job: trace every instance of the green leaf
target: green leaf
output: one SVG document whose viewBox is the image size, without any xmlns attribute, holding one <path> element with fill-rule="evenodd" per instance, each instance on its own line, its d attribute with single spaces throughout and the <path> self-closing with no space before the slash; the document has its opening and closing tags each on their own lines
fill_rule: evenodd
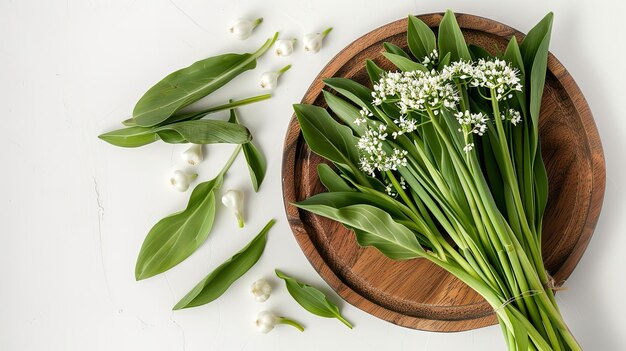
<svg viewBox="0 0 626 351">
<path fill-rule="evenodd" d="M 236 280 L 242 276 L 258 261 L 262 254 L 266 245 L 267 239 L 267 233 L 276 221 L 272 219 L 266 225 L 259 234 L 243 248 L 233 256 L 218 267 L 202 280 L 174 306 L 174 310 L 200 306 L 215 300 L 223 294 Z"/>
<path fill-rule="evenodd" d="M 446 66 L 450 64 L 451 53 L 448 52 L 444 57 L 440 59 L 437 69 L 441 70 Z"/>
<path fill-rule="evenodd" d="M 299 303 L 303 308 L 311 313 L 321 317 L 330 318 L 336 318 L 352 330 L 352 326 L 341 314 L 338 307 L 330 301 L 328 299 L 320 290 L 288 276 L 277 269 L 275 271 L 278 277 L 284 280 L 288 291 L 295 301 Z"/>
<path fill-rule="evenodd" d="M 440 57 L 444 57 L 447 53 L 451 53 L 451 60 L 452 62 L 460 60 L 471 61 L 471 56 L 468 49 L 463 35 L 459 27 L 453 12 L 449 10 L 447 10 L 444 15 L 439 27 L 438 44 Z"/>
<path fill-rule="evenodd" d="M 374 61 L 368 59 L 367 61 L 366 59 L 366 69 L 370 78 L 372 85 L 377 84 L 384 70 L 378 66 L 374 62 Z"/>
<path fill-rule="evenodd" d="M 362 204 L 369 205 L 379 208 L 392 216 L 392 217 L 402 219 L 409 219 L 395 203 L 394 200 L 386 196 L 376 196 L 372 194 L 361 192 L 356 192 L 349 188 L 349 190 L 335 191 L 320 193 L 310 197 L 300 202 L 296 203 L 296 206 L 311 208 L 315 206 L 326 206 L 339 209 L 349 206 Z"/>
<path fill-rule="evenodd" d="M 431 29 L 421 20 L 413 16 L 409 15 L 408 18 L 407 41 L 409 47 L 413 55 L 418 59 L 426 56 L 432 53 L 436 48 L 436 42 L 435 35 Z"/>
<path fill-rule="evenodd" d="M 361 107 L 364 107 L 371 111 L 374 110 L 371 103 L 372 95 L 372 90 L 356 82 L 346 78 L 334 77 L 324 79 L 323 82 L 330 87 L 334 89 L 342 95 Z"/>
<path fill-rule="evenodd" d="M 341 98 L 325 90 L 322 90 L 326 102 L 328 106 L 337 117 L 348 126 L 354 130 L 358 135 L 362 135 L 367 129 L 367 125 L 362 123 L 356 124 L 354 123 L 356 120 L 361 118 L 360 111 L 355 106 Z"/>
<path fill-rule="evenodd" d="M 389 42 L 384 42 L 383 45 L 384 48 L 387 52 L 402 56 L 406 58 L 410 58 L 408 54 L 401 48 Z"/>
<path fill-rule="evenodd" d="M 493 57 L 490 52 L 489 52 L 480 46 L 473 44 L 469 44 L 468 47 L 469 50 L 471 55 L 474 60 L 485 59 L 489 59 Z"/>
<path fill-rule="evenodd" d="M 388 213 L 376 207 L 364 204 L 352 205 L 340 208 L 335 208 L 331 206 L 320 204 L 310 204 L 302 203 L 293 204 L 298 207 L 311 212 L 337 221 L 345 225 L 360 230 L 356 233 L 359 244 L 363 246 L 373 246 L 386 256 L 395 260 L 405 260 L 419 257 L 423 255 L 424 251 L 412 231 L 403 225 L 395 222 Z"/>
<path fill-rule="evenodd" d="M 138 127 L 129 127 L 116 130 L 99 135 L 99 138 L 115 146 L 126 147 L 130 148 L 143 146 L 159 140 L 159 135 L 153 132 L 150 128 Z"/>
<path fill-rule="evenodd" d="M 402 71 L 427 71 L 427 68 L 421 64 L 420 64 L 402 56 L 396 55 L 391 53 L 383 52 L 383 55 L 390 61 L 399 69 Z"/>
<path fill-rule="evenodd" d="M 237 54 L 225 54 L 198 61 L 190 66 L 171 73 L 148 90 L 137 103 L 133 112 L 133 119 L 138 126 L 153 126 L 162 122 L 184 107 L 215 91 L 243 72 L 256 67 L 256 59 L 268 50 L 277 38 L 278 32 L 273 38 L 268 40 L 255 53 Z"/>
<path fill-rule="evenodd" d="M 216 201 L 214 192 L 221 187 L 223 180 L 222 175 L 217 178 L 198 184 L 193 191 L 185 210 L 168 216 L 159 221 L 150 231 L 144 241 L 138 257 L 135 269 L 135 276 L 137 280 L 145 279 L 166 271 L 181 262 L 193 253 L 206 239 L 213 226 L 215 215 Z"/>
<path fill-rule="evenodd" d="M 242 145 L 245 158 L 247 163 L 250 176 L 253 187 L 256 193 L 258 192 L 261 185 L 265 176 L 267 167 L 266 162 L 262 154 L 255 146 L 252 142 L 247 143 Z"/>
<path fill-rule="evenodd" d="M 265 159 L 262 153 L 258 150 L 254 144 L 250 140 L 250 142 L 243 144 L 242 147 L 247 164 L 252 184 L 255 191 L 257 193 L 265 176 L 267 167 Z M 230 109 L 230 115 L 229 122 L 238 124 L 240 123 L 235 109 Z"/>
<path fill-rule="evenodd" d="M 223 121 L 215 120 L 204 120 L 193 120 L 174 123 L 161 126 L 153 129 L 154 132 L 171 131 L 177 132 L 187 141 L 191 143 L 198 144 L 227 143 L 238 144 L 244 144 L 250 141 L 252 138 L 248 129 L 240 125 Z"/>
<path fill-rule="evenodd" d="M 354 189 L 349 186 L 342 177 L 337 174 L 329 165 L 324 163 L 320 163 L 317 168 L 318 175 L 322 184 L 326 187 L 328 191 L 333 192 L 337 192 L 354 191 Z"/>
<path fill-rule="evenodd" d="M 271 98 L 272 94 L 263 94 L 239 100 L 229 100 L 229 103 L 211 107 L 195 112 L 188 113 L 184 114 L 176 114 L 170 117 L 165 121 L 159 124 L 161 125 L 188 120 L 193 120 L 200 119 L 204 117 L 209 114 L 225 110 L 229 110 L 238 107 L 262 101 Z"/>
<path fill-rule="evenodd" d="M 552 12 L 550 12 L 536 25 L 531 29 L 525 37 L 520 46 L 520 50 L 524 63 L 526 72 L 530 72 L 541 43 L 546 39 L 550 37 L 554 16 Z"/>
<path fill-rule="evenodd" d="M 350 128 L 340 124 L 331 117 L 325 109 L 316 106 L 301 104 L 295 104 L 294 109 L 304 137 L 308 145 L 313 152 L 334 162 L 348 166 L 353 172 L 358 171 L 356 164 L 358 164 L 359 156 L 356 147 L 358 140 L 352 133 Z"/>
<path fill-rule="evenodd" d="M 167 143 L 184 143 L 188 142 L 196 144 L 228 143 L 239 144 L 243 144 L 249 142 L 252 138 L 248 129 L 243 126 L 218 120 L 190 120 L 151 128 L 134 126 L 116 130 L 100 135 L 99 138 L 111 144 L 122 147 L 137 147 L 145 145 L 161 139 Z"/>
</svg>

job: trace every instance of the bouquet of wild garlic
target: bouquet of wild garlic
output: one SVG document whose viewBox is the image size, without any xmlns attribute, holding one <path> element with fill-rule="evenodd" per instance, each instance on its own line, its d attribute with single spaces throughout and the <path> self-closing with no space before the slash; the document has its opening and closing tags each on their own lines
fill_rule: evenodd
<svg viewBox="0 0 626 351">
<path fill-rule="evenodd" d="M 385 44 L 385 55 L 399 70 L 394 72 L 384 71 L 372 61 L 365 62 L 374 90 L 347 79 L 329 78 L 324 81 L 337 95 L 324 91 L 326 102 L 340 123 L 321 107 L 300 104 L 293 106 L 304 137 L 311 150 L 332 162 L 336 169 L 322 163 L 318 169 L 320 180 L 328 190 L 296 204 L 299 208 L 336 220 L 353 230 L 360 245 L 373 246 L 392 259 L 403 260 L 419 258 L 426 259 L 445 269 L 482 295 L 493 308 L 501 325 L 509 350 L 581 350 L 566 325 L 556 304 L 552 286 L 541 256 L 542 219 L 547 200 L 547 176 L 541 156 L 538 132 L 538 119 L 545 80 L 552 19 L 551 13 L 531 30 L 521 44 L 513 36 L 503 54 L 493 55 L 480 47 L 466 44 L 453 13 L 448 11 L 441 21 L 437 38 L 428 25 L 409 15 L 407 40 L 410 54 L 389 43 Z"/>
</svg>

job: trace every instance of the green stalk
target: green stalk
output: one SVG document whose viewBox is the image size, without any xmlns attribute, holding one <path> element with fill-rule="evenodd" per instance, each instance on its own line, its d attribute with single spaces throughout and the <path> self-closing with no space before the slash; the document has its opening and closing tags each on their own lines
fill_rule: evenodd
<svg viewBox="0 0 626 351">
<path fill-rule="evenodd" d="M 218 174 L 216 178 L 224 176 L 229 169 L 230 168 L 242 149 L 242 145 L 240 143 L 235 149 L 228 160 L 227 161 L 222 169 Z"/>
</svg>

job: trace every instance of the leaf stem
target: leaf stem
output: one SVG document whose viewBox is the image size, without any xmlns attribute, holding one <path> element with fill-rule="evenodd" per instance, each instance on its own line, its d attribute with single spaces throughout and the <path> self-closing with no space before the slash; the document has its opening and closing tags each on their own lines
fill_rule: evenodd
<svg viewBox="0 0 626 351">
<path fill-rule="evenodd" d="M 221 177 L 219 176 L 224 176 L 229 169 L 232 165 L 235 160 L 242 149 L 242 145 L 240 143 L 235 149 L 221 171 L 220 172 L 216 178 Z"/>
<path fill-rule="evenodd" d="M 294 327 L 300 331 L 301 332 L 305 331 L 304 330 L 304 328 L 301 324 L 294 320 L 284 317 L 280 317 L 279 322 L 281 324 L 289 325 Z"/>
<path fill-rule="evenodd" d="M 353 329 L 353 327 L 351 323 L 347 321 L 344 317 L 337 313 L 336 318 L 339 320 L 344 324 L 351 329 Z"/>
<path fill-rule="evenodd" d="M 330 27 L 326 29 L 321 33 L 322 37 L 323 38 L 324 38 L 331 32 L 333 28 L 331 27 Z"/>
</svg>

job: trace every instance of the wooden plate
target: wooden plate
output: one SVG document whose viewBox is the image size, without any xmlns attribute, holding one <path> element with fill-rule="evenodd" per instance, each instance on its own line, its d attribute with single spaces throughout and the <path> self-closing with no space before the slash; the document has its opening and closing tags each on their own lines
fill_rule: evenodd
<svg viewBox="0 0 626 351">
<path fill-rule="evenodd" d="M 388 259 L 373 248 L 362 249 L 357 245 L 354 234 L 336 222 L 299 210 L 289 203 L 302 200 L 325 190 L 317 178 L 316 167 L 323 160 L 309 150 L 302 137 L 298 123 L 294 116 L 291 121 L 285 140 L 282 170 L 285 207 L 291 228 L 305 255 L 323 278 L 338 294 L 351 304 L 380 318 L 405 327 L 433 331 L 462 331 L 496 324 L 496 319 L 489 305 L 475 292 L 439 267 L 421 259 L 399 262 Z M 564 283 L 581 257 L 590 239 L 601 209 L 605 184 L 604 157 L 598 133 L 588 106 L 581 92 L 568 72 L 554 56 L 549 55 L 548 72 L 540 119 L 540 131 L 544 157 L 549 177 L 550 194 L 544 222 L 543 251 L 546 266 L 558 284 Z M 321 91 L 323 87 L 322 79 L 328 77 L 348 77 L 370 86 L 364 64 L 365 59 L 372 59 L 384 69 L 394 69 L 381 55 L 382 43 L 388 41 L 406 49 L 407 20 L 403 19 L 378 28 L 355 41 L 339 53 L 322 71 L 310 87 L 302 102 L 326 107 Z M 457 19 L 468 43 L 478 44 L 485 48 L 504 50 L 509 38 L 514 35 L 520 39 L 524 36 L 510 27 L 488 19 L 464 14 L 457 14 Z M 435 30 L 443 15 L 438 13 L 418 17 Z"/>
</svg>

